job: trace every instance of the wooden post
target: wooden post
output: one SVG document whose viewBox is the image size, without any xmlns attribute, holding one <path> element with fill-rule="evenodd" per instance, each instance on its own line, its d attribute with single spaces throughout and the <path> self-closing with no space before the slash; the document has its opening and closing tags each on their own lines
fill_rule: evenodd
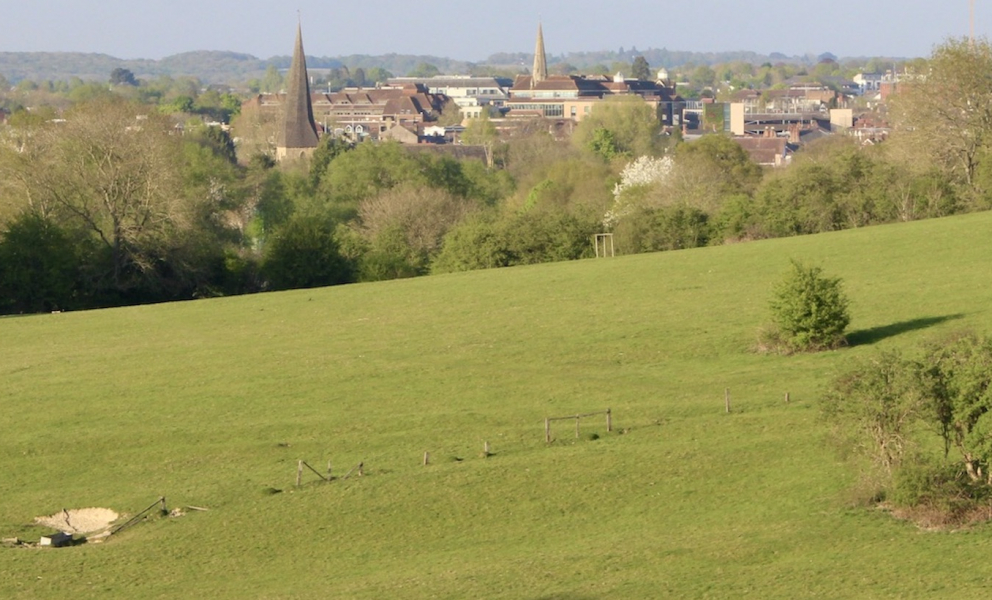
<svg viewBox="0 0 992 600">
<path fill-rule="evenodd" d="M 303 468 L 303 461 L 299 459 L 298 464 L 296 483 L 297 488 L 301 485 Z"/>
<path fill-rule="evenodd" d="M 327 478 L 329 482 L 332 478 L 332 464 L 331 460 L 328 460 L 327 469 Z"/>
<path fill-rule="evenodd" d="M 579 431 L 580 427 L 580 420 L 579 416 L 575 416 L 575 435 L 577 439 L 581 436 Z"/>
<path fill-rule="evenodd" d="M 607 407 L 606 412 L 606 418 L 607 432 L 612 432 L 612 426 L 611 409 Z"/>
<path fill-rule="evenodd" d="M 790 402 L 790 394 L 791 393 L 787 392 L 785 394 L 785 402 L 788 403 Z"/>
<path fill-rule="evenodd" d="M 484 448 L 483 457 L 487 457 L 486 458 L 490 456 L 490 446 L 488 441 L 484 441 Z"/>
<path fill-rule="evenodd" d="M 429 464 L 429 452 L 425 452 L 424 454 L 423 461 L 423 465 L 426 466 Z"/>
<path fill-rule="evenodd" d="M 546 418 L 545 421 L 545 433 L 546 443 L 550 443 L 551 441 L 550 418 Z"/>
<path fill-rule="evenodd" d="M 725 407 L 726 413 L 730 413 L 731 411 L 731 402 L 729 388 L 725 388 Z"/>
<path fill-rule="evenodd" d="M 167 512 L 166 502 L 166 498 L 161 496 L 160 500 L 161 506 L 161 510 L 162 514 Z"/>
<path fill-rule="evenodd" d="M 363 476 L 363 462 L 360 462 L 358 465 L 357 475 L 359 476 Z"/>
</svg>

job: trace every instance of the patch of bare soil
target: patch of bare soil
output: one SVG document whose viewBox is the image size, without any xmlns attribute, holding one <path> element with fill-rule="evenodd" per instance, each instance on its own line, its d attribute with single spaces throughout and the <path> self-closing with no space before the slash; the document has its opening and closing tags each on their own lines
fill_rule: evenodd
<svg viewBox="0 0 992 600">
<path fill-rule="evenodd" d="M 67 533 L 78 534 L 87 534 L 107 530 L 113 522 L 119 518 L 118 512 L 105 508 L 84 508 L 82 509 L 64 509 L 52 515 L 37 517 L 35 522 L 41 525 Z"/>
</svg>

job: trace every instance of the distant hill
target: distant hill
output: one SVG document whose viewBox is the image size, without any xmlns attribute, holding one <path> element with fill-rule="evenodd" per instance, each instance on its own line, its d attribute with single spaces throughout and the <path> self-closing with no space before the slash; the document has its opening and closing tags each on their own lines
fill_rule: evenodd
<svg viewBox="0 0 992 600">
<path fill-rule="evenodd" d="M 260 59 L 249 54 L 219 51 L 193 51 L 170 56 L 159 60 L 141 59 L 121 59 L 104 54 L 60 52 L 0 52 L 0 73 L 13 83 L 26 79 L 37 80 L 68 80 L 74 77 L 86 80 L 107 80 L 114 69 L 123 68 L 130 70 L 139 78 L 150 79 L 165 75 L 174 77 L 187 76 L 196 77 L 206 83 L 235 83 L 262 76 L 270 65 L 280 69 L 288 68 L 292 59 L 289 55 Z M 350 69 L 381 67 L 397 75 L 403 75 L 411 71 L 420 63 L 431 63 L 446 73 L 468 73 L 473 64 L 466 62 L 431 56 L 389 54 L 381 56 L 354 55 L 343 57 L 306 57 L 309 68 L 336 68 L 347 65 Z"/>
<path fill-rule="evenodd" d="M 0 73 L 13 83 L 24 79 L 41 80 L 68 80 L 74 77 L 86 80 L 107 80 L 114 69 L 123 68 L 130 70 L 138 77 L 149 79 L 164 75 L 176 76 L 193 76 L 209 83 L 219 83 L 242 80 L 263 74 L 269 63 L 250 55 L 231 52 L 199 51 L 174 55 L 160 60 L 140 59 L 124 60 L 104 54 L 58 52 L 0 53 Z"/>
<path fill-rule="evenodd" d="M 106 80 L 115 68 L 129 69 L 139 78 L 150 79 L 165 75 L 174 77 L 187 76 L 195 77 L 206 83 L 235 83 L 262 76 L 270 65 L 283 69 L 288 68 L 292 57 L 287 55 L 261 59 L 248 54 L 222 51 L 194 51 L 173 55 L 159 60 L 143 59 L 120 59 L 105 54 L 61 52 L 0 52 L 0 73 L 12 83 L 25 79 L 37 80 L 69 80 L 75 77 L 86 80 Z M 638 56 L 644 56 L 652 68 L 672 68 L 688 64 L 703 65 L 741 61 L 756 64 L 786 62 L 814 64 L 820 59 L 818 55 L 788 56 L 777 53 L 766 55 L 746 51 L 732 52 L 694 52 L 659 49 L 638 50 L 621 48 L 617 51 L 574 52 L 560 55 L 548 55 L 549 63 L 567 63 L 581 70 L 598 65 L 610 66 L 614 62 L 631 62 Z M 381 67 L 396 75 L 405 75 L 424 62 L 434 65 L 444 74 L 466 74 L 485 70 L 486 66 L 528 68 L 533 55 L 526 53 L 498 53 L 479 63 L 426 55 L 353 55 L 338 57 L 307 57 L 308 66 L 312 68 L 335 68 L 347 65 L 348 69 Z M 866 61 L 860 58 L 840 60 Z"/>
</svg>

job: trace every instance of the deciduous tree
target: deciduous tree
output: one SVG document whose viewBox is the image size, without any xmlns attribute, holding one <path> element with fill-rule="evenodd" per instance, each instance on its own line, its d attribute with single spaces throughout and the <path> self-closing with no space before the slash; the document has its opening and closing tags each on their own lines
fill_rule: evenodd
<svg viewBox="0 0 992 600">
<path fill-rule="evenodd" d="M 181 168 L 181 143 L 169 120 L 154 112 L 118 99 L 108 99 L 79 105 L 65 114 L 63 123 L 44 123 L 33 130 L 24 154 L 28 161 L 8 162 L 6 176 L 16 181 L 25 205 L 72 228 L 86 230 L 98 240 L 108 255 L 108 280 L 114 289 L 123 290 L 137 284 L 135 280 L 156 270 L 156 257 L 175 231 L 189 226 L 193 207 L 183 195 Z"/>
<path fill-rule="evenodd" d="M 921 162 L 940 165 L 968 187 L 975 185 L 975 176 L 983 156 L 983 151 L 992 144 L 992 79 L 987 74 L 992 71 L 992 46 L 987 39 L 971 41 L 960 38 L 949 40 L 936 48 L 927 63 L 925 72 L 913 72 L 901 83 L 892 103 L 895 124 L 899 129 L 898 134 L 913 151 L 922 153 Z"/>
</svg>

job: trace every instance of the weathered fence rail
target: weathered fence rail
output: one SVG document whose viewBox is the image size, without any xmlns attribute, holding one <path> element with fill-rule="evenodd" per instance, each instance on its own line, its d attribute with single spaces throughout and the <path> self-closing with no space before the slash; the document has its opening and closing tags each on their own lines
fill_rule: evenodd
<svg viewBox="0 0 992 600">
<path fill-rule="evenodd" d="M 578 438 L 580 433 L 580 419 L 600 415 L 605 415 L 607 431 L 612 433 L 612 412 L 610 408 L 605 409 L 607 410 L 557 417 L 546 417 L 545 422 L 545 439 L 548 444 L 552 441 L 551 432 L 551 423 L 555 421 L 575 419 L 575 426 L 576 438 Z"/>
</svg>

